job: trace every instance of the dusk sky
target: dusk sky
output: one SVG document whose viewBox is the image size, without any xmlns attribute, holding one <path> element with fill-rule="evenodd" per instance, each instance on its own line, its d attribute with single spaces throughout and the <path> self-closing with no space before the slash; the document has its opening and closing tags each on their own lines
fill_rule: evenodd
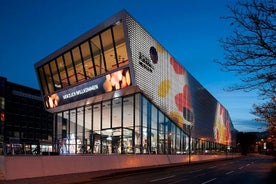
<svg viewBox="0 0 276 184">
<path fill-rule="evenodd" d="M 264 123 L 257 123 L 253 121 L 256 117 L 250 113 L 252 104 L 260 102 L 257 96 L 254 92 L 246 93 L 241 91 L 231 92 L 223 90 L 235 83 L 239 83 L 239 77 L 231 73 L 222 72 L 220 66 L 213 61 L 216 59 L 223 60 L 224 51 L 218 40 L 232 34 L 230 23 L 220 18 L 223 16 L 230 15 L 227 5 L 233 4 L 235 0 L 157 0 L 153 1 L 143 0 L 106 0 L 104 1 L 88 0 L 1 0 L 0 2 L 0 76 L 6 77 L 9 81 L 34 88 L 39 89 L 39 86 L 35 72 L 34 64 L 79 36 L 87 31 L 91 29 L 123 9 L 127 11 L 165 48 L 229 111 L 234 126 L 237 130 L 246 132 L 253 131 L 265 131 Z"/>
</svg>

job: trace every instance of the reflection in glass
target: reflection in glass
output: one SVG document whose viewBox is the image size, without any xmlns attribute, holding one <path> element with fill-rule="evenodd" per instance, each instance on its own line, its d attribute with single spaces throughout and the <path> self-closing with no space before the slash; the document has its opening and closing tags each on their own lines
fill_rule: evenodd
<svg viewBox="0 0 276 184">
<path fill-rule="evenodd" d="M 74 67 L 73 65 L 70 51 L 64 54 L 64 58 L 67 70 L 68 78 L 71 85 L 75 84 L 77 80 L 77 76 L 76 76 Z"/>
<path fill-rule="evenodd" d="M 73 49 L 72 48 L 72 53 L 74 65 L 76 70 L 76 75 L 78 83 L 79 82 L 81 82 L 86 80 L 86 74 L 84 72 L 84 67 L 82 61 L 80 50 L 80 49 L 78 46 Z"/>
<path fill-rule="evenodd" d="M 140 113 L 141 111 L 140 104 L 141 106 L 140 101 L 141 95 L 139 94 L 135 94 L 135 102 L 134 100 L 135 108 L 135 123 L 134 121 L 135 125 L 135 153 L 142 153 L 142 147 L 141 140 L 142 136 L 140 135 L 142 135 L 141 130 L 141 123 L 140 119 L 141 119 Z"/>
<path fill-rule="evenodd" d="M 107 71 L 108 71 L 112 70 L 113 66 L 115 69 L 117 65 L 116 58 L 116 56 L 114 50 L 113 43 L 113 39 L 112 35 L 111 28 L 108 29 L 102 33 L 101 34 L 102 43 L 104 51 L 104 55 L 106 66 Z"/>
<path fill-rule="evenodd" d="M 111 128 L 111 101 L 105 101 L 107 102 L 103 102 L 102 105 L 102 129 Z"/>
<path fill-rule="evenodd" d="M 48 94 L 49 92 L 47 87 L 46 80 L 44 76 L 43 66 L 42 68 L 41 66 L 38 70 L 39 76 L 40 81 L 42 90 L 43 92 L 43 94 Z"/>
<path fill-rule="evenodd" d="M 155 154 L 157 153 L 157 108 L 153 105 L 151 105 L 151 152 Z"/>
<path fill-rule="evenodd" d="M 158 150 L 159 148 L 158 152 L 159 154 L 163 154 L 165 151 L 165 123 L 164 118 L 165 120 L 164 114 L 161 112 L 159 112 L 159 141 L 158 141 L 159 143 Z"/>
<path fill-rule="evenodd" d="M 131 97 L 124 97 L 123 100 L 123 126 L 129 128 L 133 129 L 133 115 L 134 117 L 133 110 L 134 106 L 133 105 L 133 96 L 129 96 Z"/>
<path fill-rule="evenodd" d="M 175 154 L 175 147 L 176 139 L 175 141 L 176 135 L 176 127 L 174 123 L 171 123 L 171 129 L 169 133 L 170 138 L 168 139 L 172 141 L 169 142 L 170 145 L 171 143 L 170 148 L 170 152 L 171 154 Z"/>
<path fill-rule="evenodd" d="M 65 87 L 69 85 L 69 79 L 68 79 L 64 64 L 63 57 L 61 56 L 57 58 L 57 62 L 58 70 L 60 73 L 61 83 L 62 87 Z"/>
<path fill-rule="evenodd" d="M 95 36 L 90 40 L 92 49 L 94 63 L 95 65 L 96 75 L 101 75 L 99 74 L 105 73 L 106 69 L 105 71 L 105 66 L 104 61 L 102 56 L 101 45 L 100 40 L 98 35 L 96 36 Z"/>
<path fill-rule="evenodd" d="M 50 65 L 53 77 L 54 85 L 55 90 L 57 90 L 61 88 L 62 87 L 61 84 L 59 77 L 58 71 L 56 65 L 56 61 L 54 60 L 50 62 Z"/>
<path fill-rule="evenodd" d="M 92 141 L 91 143 L 92 129 L 92 117 L 91 119 L 92 112 L 91 114 L 92 107 L 90 104 L 89 106 L 85 106 L 84 113 L 85 111 L 84 117 L 85 115 L 84 120 L 84 136 L 86 151 L 87 153 L 91 153 L 92 151 L 91 147 Z"/>
<path fill-rule="evenodd" d="M 92 59 L 91 55 L 90 50 L 89 42 L 83 42 L 85 43 L 81 44 L 80 48 L 81 50 L 81 54 L 83 58 L 84 66 L 86 75 L 88 79 L 93 78 L 95 76 L 94 72 Z"/>
<path fill-rule="evenodd" d="M 122 121 L 122 102 L 121 104 L 122 98 L 116 98 L 112 100 L 112 128 L 121 127 Z"/>
<path fill-rule="evenodd" d="M 48 84 L 49 93 L 52 93 L 54 90 L 53 84 L 53 80 L 51 74 L 50 69 L 48 64 L 46 64 L 45 66 L 44 64 L 44 69 L 46 80 L 47 86 Z"/>
<path fill-rule="evenodd" d="M 149 152 L 148 141 L 148 127 L 147 125 L 148 121 L 147 116 L 148 118 L 148 100 L 146 98 L 142 97 L 142 119 L 143 117 L 142 122 L 142 139 L 143 153 L 147 153 Z"/>
<path fill-rule="evenodd" d="M 124 128 L 123 131 L 124 129 L 123 134 L 123 149 L 124 147 L 123 152 L 126 153 L 133 153 L 133 144 L 134 144 L 133 140 L 134 142 L 133 137 L 133 131 L 132 129 Z"/>
<path fill-rule="evenodd" d="M 118 22 L 118 24 L 117 24 L 113 27 L 113 31 L 115 43 L 116 47 L 117 59 L 119 67 L 123 66 L 128 64 L 128 59 L 126 47 L 125 39 L 124 35 L 123 26 L 122 22 Z"/>
<path fill-rule="evenodd" d="M 76 129 L 77 135 L 76 133 L 77 140 L 76 145 L 77 143 L 77 153 L 86 153 L 87 149 L 86 141 L 85 141 L 83 132 L 85 132 L 84 121 L 84 107 L 79 107 L 81 108 L 77 108 L 77 116 L 76 120 L 77 120 L 76 126 L 77 125 Z"/>
<path fill-rule="evenodd" d="M 146 154 L 150 153 L 167 154 L 182 154 L 181 146 L 184 154 L 187 148 L 185 142 L 188 137 L 161 112 L 142 95 L 140 93 L 122 98 L 118 98 L 108 101 L 84 106 L 62 112 L 57 113 L 55 134 L 57 145 L 55 146 L 61 154 L 99 154 L 142 153 Z M 210 147 L 208 142 L 197 139 L 192 139 L 193 149 L 198 150 L 206 150 Z"/>
<path fill-rule="evenodd" d="M 64 136 L 65 137 L 63 145 L 64 144 L 65 144 L 65 148 L 62 149 L 64 150 L 62 150 L 64 154 L 66 154 L 70 153 L 70 149 L 69 151 L 70 145 L 69 146 L 70 140 L 69 142 L 70 138 L 70 115 L 69 111 L 65 111 L 64 113 L 63 111 L 63 116 L 64 120 L 63 121 L 64 125 L 62 126 L 66 126 L 63 128 L 66 129 L 66 132 Z"/>
<path fill-rule="evenodd" d="M 111 26 L 107 29 L 95 35 L 91 38 L 84 42 L 67 51 L 61 55 L 49 62 L 50 66 L 46 65 L 42 66 L 44 67 L 45 77 L 42 70 L 38 68 L 39 77 L 42 88 L 45 95 L 47 95 L 62 88 L 90 79 L 98 75 L 100 75 L 128 64 L 128 59 L 126 45 L 125 40 L 125 36 L 122 22 L 118 21 L 117 23 Z"/>
<path fill-rule="evenodd" d="M 69 153 L 77 153 L 77 144 L 76 146 L 77 141 L 76 128 L 77 128 L 76 121 L 76 109 L 73 109 L 69 111 L 70 115 L 70 120 L 69 118 L 70 124 L 70 136 L 68 140 L 69 149 Z"/>
</svg>

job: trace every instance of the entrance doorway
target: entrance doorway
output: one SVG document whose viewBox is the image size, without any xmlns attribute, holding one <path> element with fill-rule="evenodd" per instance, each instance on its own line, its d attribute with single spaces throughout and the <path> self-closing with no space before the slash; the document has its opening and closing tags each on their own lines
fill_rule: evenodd
<svg viewBox="0 0 276 184">
<path fill-rule="evenodd" d="M 102 153 L 105 154 L 114 154 L 129 153 L 133 153 L 133 143 L 134 145 L 133 138 L 133 131 L 132 129 L 124 128 L 115 128 L 113 129 L 106 129 L 101 131 L 102 145 Z"/>
</svg>

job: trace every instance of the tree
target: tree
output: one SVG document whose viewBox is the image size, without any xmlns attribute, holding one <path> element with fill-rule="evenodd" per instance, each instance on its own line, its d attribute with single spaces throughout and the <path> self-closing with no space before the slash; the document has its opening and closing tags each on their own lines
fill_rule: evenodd
<svg viewBox="0 0 276 184">
<path fill-rule="evenodd" d="M 259 119 L 267 121 L 271 125 L 275 127 L 276 112 L 275 108 L 276 100 L 276 2 L 273 0 L 262 0 L 242 1 L 238 0 L 234 6 L 227 6 L 232 14 L 223 18 L 229 21 L 233 30 L 230 36 L 219 40 L 225 52 L 223 61 L 214 61 L 221 65 L 223 70 L 229 72 L 233 72 L 240 76 L 241 83 L 230 87 L 229 90 L 240 90 L 249 91 L 256 90 L 261 98 L 264 100 L 264 104 L 253 105 L 253 113 L 259 117 Z"/>
</svg>

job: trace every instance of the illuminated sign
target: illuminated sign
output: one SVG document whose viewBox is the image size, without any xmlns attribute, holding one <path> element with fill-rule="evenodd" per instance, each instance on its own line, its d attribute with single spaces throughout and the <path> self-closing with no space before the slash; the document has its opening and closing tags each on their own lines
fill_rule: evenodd
<svg viewBox="0 0 276 184">
<path fill-rule="evenodd" d="M 83 89 L 80 89 L 76 91 L 74 91 L 68 94 L 63 95 L 62 97 L 64 100 L 80 95 L 84 95 L 82 94 L 88 93 L 92 91 L 94 91 L 100 88 L 98 86 L 97 84 L 90 86 Z"/>
<path fill-rule="evenodd" d="M 49 108 L 54 108 L 58 106 L 73 102 L 106 93 L 112 91 L 121 89 L 131 85 L 131 81 L 129 69 L 127 67 L 126 69 L 122 69 L 111 73 L 96 79 L 76 86 L 71 88 L 45 97 L 44 99 L 46 108 L 51 109 Z"/>
</svg>

